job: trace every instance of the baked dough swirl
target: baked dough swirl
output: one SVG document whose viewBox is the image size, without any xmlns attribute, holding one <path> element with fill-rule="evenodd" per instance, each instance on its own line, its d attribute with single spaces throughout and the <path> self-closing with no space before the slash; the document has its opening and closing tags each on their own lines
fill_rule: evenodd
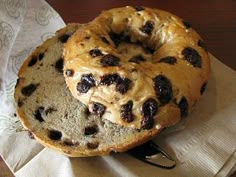
<svg viewBox="0 0 236 177">
<path fill-rule="evenodd" d="M 91 22 L 81 27 L 66 43 L 64 49 L 64 75 L 68 86 L 73 96 L 89 107 L 90 112 L 110 121 L 126 127 L 132 127 L 138 129 L 149 129 L 166 127 L 174 124 L 187 115 L 198 100 L 205 89 L 209 75 L 210 67 L 209 57 L 205 46 L 202 39 L 197 33 L 189 24 L 173 14 L 161 10 L 144 7 L 132 7 L 129 6 L 113 9 L 103 12 Z"/>
</svg>

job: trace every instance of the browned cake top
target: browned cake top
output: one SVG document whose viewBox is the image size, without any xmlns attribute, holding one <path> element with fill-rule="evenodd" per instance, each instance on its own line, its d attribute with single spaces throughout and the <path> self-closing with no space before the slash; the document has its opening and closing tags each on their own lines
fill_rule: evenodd
<svg viewBox="0 0 236 177">
<path fill-rule="evenodd" d="M 64 53 L 65 64 L 64 67 L 66 81 L 69 88 L 74 97 L 78 99 L 88 106 L 90 111 L 99 115 L 103 118 L 115 123 L 125 126 L 146 129 L 157 128 L 174 124 L 182 117 L 186 117 L 192 107 L 200 97 L 208 79 L 209 71 L 209 58 L 203 42 L 199 35 L 192 29 L 190 25 L 179 18 L 167 12 L 156 9 L 152 9 L 145 7 L 132 7 L 129 6 L 125 7 L 112 9 L 104 12 L 91 22 L 78 30 L 68 41 L 65 46 Z"/>
</svg>

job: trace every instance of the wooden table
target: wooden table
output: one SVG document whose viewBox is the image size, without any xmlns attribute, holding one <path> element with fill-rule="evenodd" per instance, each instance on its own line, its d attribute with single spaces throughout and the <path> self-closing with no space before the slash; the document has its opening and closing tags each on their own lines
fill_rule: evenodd
<svg viewBox="0 0 236 177">
<path fill-rule="evenodd" d="M 153 0 L 143 1 L 139 0 L 135 0 L 130 1 L 126 0 L 102 0 L 98 1 L 90 0 L 83 1 L 77 0 L 73 0 L 69 1 L 65 0 L 47 0 L 50 5 L 60 14 L 66 23 L 73 22 L 85 23 L 88 22 L 98 15 L 102 10 L 108 9 L 114 7 L 129 5 L 135 6 L 140 5 L 154 7 L 169 11 L 181 17 L 192 24 L 193 28 L 197 30 L 203 38 L 211 53 L 214 55 L 224 63 L 235 70 L 236 70 L 236 0 L 217 0 L 213 1 L 209 0 L 208 1 L 190 0 L 187 1 L 183 0 L 178 0 L 174 1 L 168 0 L 163 1 Z M 0 157 L 0 170 L 1 168 L 0 176 L 9 177 L 13 177 Z M 235 173 L 230 177 L 236 177 L 236 173 Z"/>
</svg>

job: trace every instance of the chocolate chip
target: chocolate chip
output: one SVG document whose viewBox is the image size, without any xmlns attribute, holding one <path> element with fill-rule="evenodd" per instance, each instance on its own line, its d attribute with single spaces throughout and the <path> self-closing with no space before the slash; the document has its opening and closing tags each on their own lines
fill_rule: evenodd
<svg viewBox="0 0 236 177">
<path fill-rule="evenodd" d="M 81 80 L 77 85 L 77 91 L 79 91 L 81 93 L 87 93 L 90 88 L 95 86 L 95 80 L 92 74 L 90 73 L 91 74 L 86 74 L 82 75 Z"/>
<path fill-rule="evenodd" d="M 154 84 L 154 88 L 158 99 L 159 99 L 160 103 L 165 104 L 169 102 L 172 98 L 172 85 L 170 81 L 163 75 L 160 75 L 156 76 L 153 80 Z"/>
<path fill-rule="evenodd" d="M 106 107 L 100 103 L 96 102 L 93 102 L 92 105 L 92 112 L 95 114 L 100 116 L 100 117 L 105 113 Z"/>
<path fill-rule="evenodd" d="M 74 146 L 74 143 L 70 140 L 64 140 L 63 143 L 64 145 L 69 146 Z"/>
<path fill-rule="evenodd" d="M 202 40 L 198 40 L 198 43 L 197 43 L 199 47 L 203 48 L 205 51 L 209 51 L 208 50 L 205 44 Z"/>
<path fill-rule="evenodd" d="M 130 43 L 130 37 L 123 32 L 122 32 L 118 34 L 113 32 L 110 32 L 108 33 L 111 39 L 115 45 L 116 47 L 122 42 Z"/>
<path fill-rule="evenodd" d="M 90 84 L 91 86 L 95 86 L 95 80 L 93 74 L 89 73 L 91 74 L 83 74 L 81 78 L 81 82 L 86 82 Z"/>
<path fill-rule="evenodd" d="M 44 53 L 41 53 L 37 56 L 33 56 L 28 64 L 29 68 L 30 67 L 36 64 L 38 60 L 41 61 L 44 57 Z"/>
<path fill-rule="evenodd" d="M 141 41 L 138 40 L 134 42 L 130 42 L 133 44 L 138 45 L 136 46 L 147 47 L 142 41 Z M 145 45 L 146 46 L 144 46 L 144 45 Z"/>
<path fill-rule="evenodd" d="M 202 61 L 201 57 L 198 52 L 194 49 L 190 47 L 187 47 L 183 49 L 182 54 L 183 55 L 185 60 L 189 62 L 189 63 L 195 67 L 201 68 L 202 66 Z"/>
<path fill-rule="evenodd" d="M 97 125 L 95 125 L 91 126 L 85 127 L 84 131 L 84 135 L 93 135 L 97 133 L 98 132 L 98 128 Z"/>
<path fill-rule="evenodd" d="M 20 98 L 17 103 L 18 107 L 21 107 L 23 104 L 23 102 Z"/>
<path fill-rule="evenodd" d="M 119 35 L 115 33 L 111 32 L 109 33 L 108 33 L 111 39 L 115 45 L 117 47 L 120 43 L 121 41 Z"/>
<path fill-rule="evenodd" d="M 94 149 L 98 148 L 99 144 L 98 142 L 88 142 L 87 144 L 87 148 L 90 149 Z"/>
<path fill-rule="evenodd" d="M 71 77 L 73 76 L 74 72 L 72 69 L 67 69 L 65 72 L 66 76 Z"/>
<path fill-rule="evenodd" d="M 18 77 L 16 82 L 15 89 L 17 87 L 20 81 L 20 77 L 19 79 Z"/>
<path fill-rule="evenodd" d="M 38 83 L 37 85 L 33 84 L 30 84 L 22 88 L 21 93 L 25 96 L 29 96 L 37 89 Z"/>
<path fill-rule="evenodd" d="M 121 78 L 117 80 L 116 87 L 116 91 L 117 91 L 122 94 L 125 94 L 129 89 L 130 85 L 132 81 L 130 79 L 126 78 Z"/>
<path fill-rule="evenodd" d="M 29 138 L 31 139 L 35 139 L 33 133 L 31 132 L 33 131 L 27 130 Z"/>
<path fill-rule="evenodd" d="M 87 106 L 84 111 L 85 115 L 88 116 L 91 114 Z"/>
<path fill-rule="evenodd" d="M 124 120 L 125 122 L 129 122 L 128 123 L 133 121 L 134 119 L 132 112 L 133 102 L 134 101 L 129 100 L 126 104 L 122 105 L 121 104 L 120 115 L 123 121 Z"/>
<path fill-rule="evenodd" d="M 186 28 L 187 29 L 191 28 L 191 24 L 185 21 L 182 21 L 183 24 Z"/>
<path fill-rule="evenodd" d="M 143 47 L 145 52 L 145 53 L 149 54 L 153 54 L 155 51 L 155 49 L 148 47 Z"/>
<path fill-rule="evenodd" d="M 109 44 L 110 44 L 108 40 L 104 37 L 101 37 L 101 39 L 104 43 Z"/>
<path fill-rule="evenodd" d="M 144 129 L 151 129 L 154 125 L 154 121 L 153 117 L 150 117 L 146 116 L 148 117 L 143 117 L 142 121 L 141 122 L 141 128 Z"/>
<path fill-rule="evenodd" d="M 142 107 L 141 112 L 144 117 L 153 117 L 155 115 L 158 110 L 158 104 L 156 100 L 152 98 L 148 98 L 150 99 L 147 99 L 144 103 Z"/>
<path fill-rule="evenodd" d="M 63 73 L 63 68 L 64 62 L 63 58 L 59 58 L 55 64 L 55 67 L 58 72 Z"/>
<path fill-rule="evenodd" d="M 79 145 L 79 142 L 72 141 L 71 139 L 65 139 L 63 142 L 64 145 L 69 146 L 75 146 Z M 66 153 L 70 153 L 69 154 L 71 153 L 67 151 Z"/>
<path fill-rule="evenodd" d="M 140 11 L 144 10 L 144 8 L 140 6 L 136 6 L 134 7 L 136 11 Z"/>
<path fill-rule="evenodd" d="M 63 43 L 67 42 L 68 38 L 72 35 L 66 34 L 65 34 L 61 36 L 60 35 L 59 40 Z"/>
<path fill-rule="evenodd" d="M 56 130 L 49 130 L 48 135 L 48 137 L 52 140 L 60 140 L 62 136 L 62 133 L 60 131 Z"/>
<path fill-rule="evenodd" d="M 41 61 L 44 57 L 44 53 L 40 53 L 38 56 L 39 61 Z"/>
<path fill-rule="evenodd" d="M 100 50 L 96 48 L 91 50 L 90 49 L 89 53 L 92 57 L 103 56 L 103 55 L 101 51 L 102 50 Z"/>
<path fill-rule="evenodd" d="M 79 82 L 76 87 L 77 88 L 77 92 L 78 91 L 81 93 L 87 93 L 88 91 L 91 87 L 91 85 L 89 83 L 85 82 Z"/>
<path fill-rule="evenodd" d="M 117 73 L 113 73 L 115 74 L 107 74 L 101 77 L 100 84 L 109 86 L 110 85 L 117 82 L 120 77 Z"/>
<path fill-rule="evenodd" d="M 72 153 L 70 150 L 63 150 L 63 153 L 68 154 L 68 155 Z"/>
<path fill-rule="evenodd" d="M 206 88 L 207 84 L 207 82 L 205 82 L 202 86 L 200 90 L 201 96 L 203 94 Z"/>
<path fill-rule="evenodd" d="M 35 119 L 36 119 L 40 122 L 43 122 L 44 120 L 42 116 L 43 110 L 44 112 L 44 107 L 40 107 L 35 111 L 34 115 Z"/>
<path fill-rule="evenodd" d="M 47 115 L 53 112 L 57 111 L 58 110 L 52 107 L 50 107 L 48 108 L 44 111 L 45 113 L 45 115 Z"/>
<path fill-rule="evenodd" d="M 142 32 L 147 34 L 150 35 L 154 28 L 154 22 L 149 20 L 141 27 L 140 26 L 140 31 L 142 31 Z"/>
<path fill-rule="evenodd" d="M 88 39 L 86 40 L 90 39 L 90 36 L 86 36 L 85 39 Z"/>
<path fill-rule="evenodd" d="M 180 109 L 181 115 L 182 118 L 187 116 L 188 114 L 188 103 L 186 98 L 184 97 L 183 96 L 178 104 L 177 104 Z"/>
<path fill-rule="evenodd" d="M 135 55 L 137 56 L 133 56 L 133 57 L 129 59 L 129 62 L 133 62 L 139 64 L 140 62 L 147 61 L 141 56 L 143 55 Z"/>
<path fill-rule="evenodd" d="M 37 56 L 33 56 L 29 62 L 28 65 L 30 67 L 36 64 L 37 62 Z"/>
<path fill-rule="evenodd" d="M 126 93 L 128 90 L 132 81 L 130 79 L 126 78 L 122 78 L 116 73 L 112 74 L 108 74 L 101 77 L 100 84 L 102 85 L 106 85 L 108 86 L 112 84 L 116 84 L 116 91 L 117 91 L 122 94 Z"/>
<path fill-rule="evenodd" d="M 111 54 L 106 54 L 108 55 L 104 55 L 100 61 L 103 67 L 104 65 L 104 67 L 111 66 L 119 66 L 119 61 L 121 60 L 117 57 Z"/>
<path fill-rule="evenodd" d="M 14 113 L 14 117 L 17 117 L 17 115 L 18 114 Z"/>
<path fill-rule="evenodd" d="M 122 31 L 119 35 L 120 37 L 120 41 L 123 42 L 127 43 L 131 43 L 131 40 L 129 35 L 127 35 L 123 32 Z"/>
<path fill-rule="evenodd" d="M 167 63 L 173 65 L 176 63 L 177 59 L 176 58 L 171 56 L 167 56 L 167 57 L 162 58 L 157 62 L 162 63 Z"/>
</svg>

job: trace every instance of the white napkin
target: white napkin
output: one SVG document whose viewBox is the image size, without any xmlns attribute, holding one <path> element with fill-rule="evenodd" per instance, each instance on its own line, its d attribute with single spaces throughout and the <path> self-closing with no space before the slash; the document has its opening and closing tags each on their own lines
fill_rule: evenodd
<svg viewBox="0 0 236 177">
<path fill-rule="evenodd" d="M 219 62 L 216 58 L 211 55 L 212 70 L 211 75 L 206 92 L 186 121 L 184 129 L 176 131 L 176 127 L 168 129 L 153 140 L 158 144 L 175 159 L 177 160 L 177 165 L 174 169 L 166 170 L 148 165 L 132 157 L 125 153 L 114 155 L 100 157 L 80 158 L 69 158 L 54 151 L 44 147 L 28 137 L 27 133 L 23 130 L 18 118 L 14 116 L 15 110 L 13 102 L 14 87 L 17 77 L 16 75 L 25 57 L 38 45 L 53 34 L 58 29 L 64 26 L 64 22 L 60 17 L 47 3 L 42 0 L 37 1 L 25 0 L 14 0 L 6 1 L 0 0 L 0 105 L 0 153 L 10 168 L 16 176 L 23 177 L 36 177 L 41 176 L 56 177 L 67 177 L 84 176 L 89 177 L 104 176 L 102 177 L 118 176 L 163 177 L 169 176 L 174 177 L 200 177 L 226 176 L 235 171 L 236 163 L 236 121 L 235 117 L 236 111 L 236 72 Z"/>
</svg>

